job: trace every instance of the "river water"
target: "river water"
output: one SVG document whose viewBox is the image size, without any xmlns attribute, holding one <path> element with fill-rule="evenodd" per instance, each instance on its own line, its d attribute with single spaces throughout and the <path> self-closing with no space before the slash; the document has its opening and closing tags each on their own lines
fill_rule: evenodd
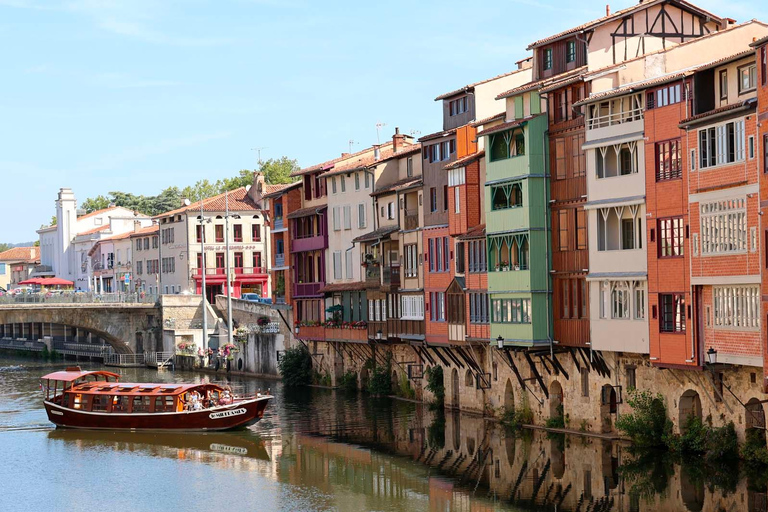
<svg viewBox="0 0 768 512">
<path fill-rule="evenodd" d="M 123 380 L 135 382 L 200 381 L 228 382 L 239 393 L 271 388 L 275 396 L 262 421 L 243 431 L 205 434 L 147 434 L 55 429 L 47 420 L 41 401 L 38 377 L 65 365 L 0 357 L 0 482 L 0 511 L 209 511 L 217 509 L 231 511 L 501 511 L 505 510 L 600 511 L 766 511 L 766 478 L 735 467 L 708 468 L 698 460 L 682 464 L 661 453 L 634 455 L 626 445 L 583 436 L 553 436 L 541 431 L 514 432 L 476 416 L 436 412 L 423 405 L 317 388 L 290 391 L 271 381 L 123 368 Z"/>
</svg>

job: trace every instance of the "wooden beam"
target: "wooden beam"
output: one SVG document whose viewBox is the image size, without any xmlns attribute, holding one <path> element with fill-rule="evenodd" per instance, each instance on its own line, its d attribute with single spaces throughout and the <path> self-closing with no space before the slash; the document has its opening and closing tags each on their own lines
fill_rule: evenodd
<svg viewBox="0 0 768 512">
<path fill-rule="evenodd" d="M 578 360 L 576 356 L 573 348 L 572 348 L 568 350 L 578 371 L 580 372 L 581 368 L 581 367 Z"/>
<path fill-rule="evenodd" d="M 557 358 L 557 354 L 553 353 L 551 358 L 552 362 L 564 376 L 567 380 L 569 380 L 569 376 L 568 374 Z"/>
<path fill-rule="evenodd" d="M 540 374 L 536 368 L 535 364 L 528 353 L 524 351 L 523 354 L 526 359 L 540 386 L 547 399 L 549 398 L 549 394 L 548 389 L 543 380 Z"/>
<path fill-rule="evenodd" d="M 503 354 L 507 357 L 502 357 L 502 360 L 507 363 L 507 364 L 513 372 L 517 378 L 524 392 L 526 390 L 526 386 L 525 382 L 522 377 L 511 356 L 508 349 L 503 349 Z"/>
<path fill-rule="evenodd" d="M 428 346 L 427 348 L 432 350 L 435 354 L 441 361 L 446 367 L 450 367 L 451 365 L 440 353 L 437 349 L 437 347 L 432 346 Z"/>
</svg>

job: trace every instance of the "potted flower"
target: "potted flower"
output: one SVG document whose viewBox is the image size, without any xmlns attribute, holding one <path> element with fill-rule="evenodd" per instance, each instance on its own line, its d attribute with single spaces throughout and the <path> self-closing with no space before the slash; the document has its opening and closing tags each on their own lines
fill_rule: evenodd
<svg viewBox="0 0 768 512">
<path fill-rule="evenodd" d="M 506 261 L 502 261 L 501 264 L 501 271 L 504 272 L 508 271 L 509 269 L 509 263 Z"/>
<path fill-rule="evenodd" d="M 270 322 L 270 321 L 269 317 L 263 316 L 262 316 L 258 318 L 257 323 L 258 326 L 263 327 L 267 326 Z"/>
</svg>

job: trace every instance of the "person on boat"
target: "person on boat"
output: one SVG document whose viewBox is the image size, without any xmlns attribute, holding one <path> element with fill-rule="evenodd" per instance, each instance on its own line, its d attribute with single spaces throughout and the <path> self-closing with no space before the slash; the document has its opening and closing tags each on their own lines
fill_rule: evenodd
<svg viewBox="0 0 768 512">
<path fill-rule="evenodd" d="M 222 405 L 227 405 L 232 403 L 232 397 L 231 388 L 228 386 L 226 386 L 223 391 L 220 398 L 219 403 Z"/>
</svg>

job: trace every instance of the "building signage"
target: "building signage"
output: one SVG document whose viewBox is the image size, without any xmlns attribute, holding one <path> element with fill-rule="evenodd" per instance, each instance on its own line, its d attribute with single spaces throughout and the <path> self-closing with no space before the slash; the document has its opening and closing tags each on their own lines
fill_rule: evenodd
<svg viewBox="0 0 768 512">
<path fill-rule="evenodd" d="M 209 419 L 220 419 L 239 415 L 246 414 L 246 409 L 244 408 L 237 409 L 219 412 L 209 414 Z"/>
</svg>

